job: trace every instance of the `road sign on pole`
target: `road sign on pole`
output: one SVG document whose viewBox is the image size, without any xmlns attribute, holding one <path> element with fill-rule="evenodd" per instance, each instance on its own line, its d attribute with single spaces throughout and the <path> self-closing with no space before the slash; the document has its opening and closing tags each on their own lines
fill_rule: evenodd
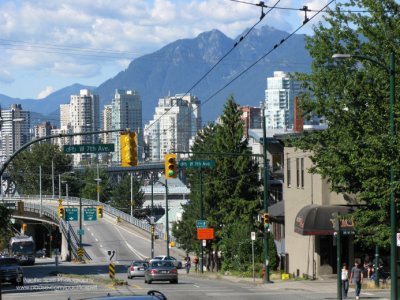
<svg viewBox="0 0 400 300">
<path fill-rule="evenodd" d="M 214 168 L 215 166 L 215 161 L 213 160 L 181 160 L 178 165 L 180 169 L 181 168 Z"/>
<path fill-rule="evenodd" d="M 64 145 L 63 149 L 65 153 L 69 154 L 80 153 L 101 153 L 114 152 L 115 148 L 114 144 L 80 144 L 76 145 Z"/>
<path fill-rule="evenodd" d="M 93 221 L 97 220 L 96 207 L 88 207 L 84 208 L 84 221 Z"/>
<path fill-rule="evenodd" d="M 196 228 L 205 228 L 207 227 L 206 220 L 197 220 L 196 223 Z"/>
<path fill-rule="evenodd" d="M 66 209 L 65 207 L 65 220 L 72 221 L 77 221 L 78 219 L 78 208 L 67 207 Z"/>
</svg>

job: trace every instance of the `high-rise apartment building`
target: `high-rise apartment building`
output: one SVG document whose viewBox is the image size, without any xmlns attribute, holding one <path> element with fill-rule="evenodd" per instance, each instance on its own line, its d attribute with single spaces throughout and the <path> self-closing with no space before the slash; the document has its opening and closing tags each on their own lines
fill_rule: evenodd
<svg viewBox="0 0 400 300">
<path fill-rule="evenodd" d="M 142 118 L 142 104 L 140 96 L 137 91 L 131 90 L 125 90 L 117 89 L 111 104 L 111 117 L 112 129 L 127 129 L 136 132 L 138 144 L 138 159 L 141 160 L 143 151 L 143 141 Z M 113 154 L 113 162 L 121 163 L 119 162 L 121 161 L 119 148 L 120 150 L 119 132 L 114 132 L 112 135 L 112 140 L 115 146 L 115 151 Z"/>
<path fill-rule="evenodd" d="M 277 129 L 292 130 L 294 125 L 294 99 L 298 94 L 298 85 L 292 80 L 291 80 L 287 74 L 281 71 L 274 71 L 274 77 L 267 77 L 267 88 L 265 91 L 265 111 L 266 125 L 267 129 Z"/>
<path fill-rule="evenodd" d="M 173 151 L 190 151 L 189 144 L 190 139 L 196 135 L 197 131 L 201 129 L 201 121 L 200 100 L 196 97 L 189 94 L 186 95 L 178 94 L 177 95 L 160 98 L 152 120 L 145 126 L 144 135 L 148 148 L 150 160 L 155 161 L 160 161 L 164 159 L 164 154 Z"/>
<path fill-rule="evenodd" d="M 112 128 L 112 105 L 105 105 L 104 107 L 102 116 L 103 120 L 103 129 L 101 129 L 105 131 L 107 130 L 111 130 Z M 102 136 L 102 143 L 108 144 L 112 143 L 112 134 L 110 133 L 103 133 Z"/>
<path fill-rule="evenodd" d="M 30 112 L 23 110 L 21 104 L 12 104 L 10 109 L 5 110 L 1 110 L 1 126 L 0 131 L 1 144 L 0 154 L 2 163 L 17 150 L 22 146 L 30 141 Z"/>
<path fill-rule="evenodd" d="M 38 124 L 34 126 L 34 137 L 35 139 L 44 137 L 52 135 L 51 134 L 51 130 L 55 128 L 54 127 L 49 121 L 45 121 L 44 123 Z M 44 140 L 44 142 L 49 143 L 51 143 L 51 141 L 49 138 L 48 140 Z"/>
<path fill-rule="evenodd" d="M 60 113 L 61 127 L 58 131 L 61 133 L 79 133 L 99 131 L 100 126 L 99 103 L 99 96 L 92 94 L 90 90 L 86 89 L 81 89 L 79 95 L 71 95 L 69 104 L 64 104 L 60 105 Z M 73 136 L 71 139 L 67 138 L 62 138 L 55 141 L 55 142 L 60 144 L 60 147 L 71 142 L 74 144 L 95 144 L 99 142 L 99 135 L 95 134 L 90 135 L 81 135 Z M 74 154 L 74 164 L 78 164 L 82 162 L 90 159 L 91 154 Z"/>
</svg>

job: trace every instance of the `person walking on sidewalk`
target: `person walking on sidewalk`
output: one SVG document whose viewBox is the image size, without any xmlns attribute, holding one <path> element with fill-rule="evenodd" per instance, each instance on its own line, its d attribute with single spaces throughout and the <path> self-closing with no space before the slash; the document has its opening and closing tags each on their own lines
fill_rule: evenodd
<svg viewBox="0 0 400 300">
<path fill-rule="evenodd" d="M 186 273 L 188 274 L 190 270 L 191 266 L 191 260 L 189 255 L 187 255 L 186 259 L 185 257 L 186 264 L 185 262 Z"/>
<path fill-rule="evenodd" d="M 359 296 L 360 294 L 363 281 L 363 274 L 362 270 L 359 265 L 357 261 L 355 261 L 354 266 L 351 270 L 350 275 L 350 281 L 351 283 L 352 281 L 355 286 L 355 291 L 356 299 L 359 299 Z"/>
<path fill-rule="evenodd" d="M 198 268 L 199 260 L 198 256 L 196 255 L 193 261 L 195 266 L 195 272 L 197 273 L 198 272 Z"/>
<path fill-rule="evenodd" d="M 349 281 L 347 264 L 345 263 L 343 263 L 343 266 L 341 271 L 342 289 L 342 296 L 343 298 L 347 298 L 347 295 L 349 287 Z"/>
</svg>

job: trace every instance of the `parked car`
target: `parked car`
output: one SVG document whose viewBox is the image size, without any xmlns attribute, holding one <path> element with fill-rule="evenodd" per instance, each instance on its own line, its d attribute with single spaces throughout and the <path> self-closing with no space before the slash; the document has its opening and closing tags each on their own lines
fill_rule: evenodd
<svg viewBox="0 0 400 300">
<path fill-rule="evenodd" d="M 168 282 L 173 283 L 177 284 L 178 282 L 178 273 L 177 269 L 172 262 L 173 261 L 165 260 L 155 260 L 151 262 L 148 268 L 146 269 L 145 274 L 145 283 L 151 284 L 154 281 L 170 281 Z"/>
<path fill-rule="evenodd" d="M 144 277 L 144 274 L 145 270 L 148 266 L 148 262 L 147 261 L 137 260 L 133 260 L 127 270 L 127 277 L 128 279 L 132 279 L 134 277 Z"/>
<path fill-rule="evenodd" d="M 183 265 L 181 261 L 178 261 L 175 257 L 171 256 L 157 256 L 150 260 L 150 262 L 157 260 L 167 260 L 172 262 L 177 269 L 181 269 Z"/>
<path fill-rule="evenodd" d="M 18 260 L 18 259 L 10 257 L 0 257 L 0 270 L 2 282 L 10 282 L 17 285 L 23 285 L 23 271 Z"/>
</svg>

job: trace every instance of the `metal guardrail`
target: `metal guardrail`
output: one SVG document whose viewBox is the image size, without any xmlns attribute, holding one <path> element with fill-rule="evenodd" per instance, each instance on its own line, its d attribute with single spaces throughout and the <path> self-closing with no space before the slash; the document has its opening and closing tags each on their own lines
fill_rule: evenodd
<svg viewBox="0 0 400 300">
<path fill-rule="evenodd" d="M 151 232 L 151 225 L 147 222 L 140 220 L 107 204 L 88 199 L 82 198 L 82 205 L 90 205 L 94 206 L 101 205 L 103 206 L 104 212 L 119 218 L 149 233 Z M 36 195 L 26 195 L 22 196 L 15 196 L 10 197 L 8 196 L 4 199 L 8 199 L 16 201 L 19 200 L 24 200 L 39 201 L 40 197 Z M 54 198 L 50 195 L 42 195 L 42 201 L 58 201 L 58 199 Z M 71 202 L 75 204 L 79 204 L 80 199 L 77 197 L 68 197 L 67 201 Z M 160 237 L 164 237 L 164 232 L 156 228 L 154 233 Z M 170 236 L 170 241 L 176 241 L 174 237 Z"/>
<path fill-rule="evenodd" d="M 34 203 L 28 201 L 36 200 L 38 199 L 31 199 L 31 198 L 27 201 L 27 197 L 13 197 L 10 199 L 5 199 L 6 204 L 7 203 L 25 200 L 24 203 L 24 210 L 39 214 L 42 210 L 42 215 L 47 217 L 59 224 L 60 229 L 69 242 L 71 249 L 72 254 L 78 259 L 77 251 L 79 247 L 79 239 L 76 234 L 71 225 L 67 222 L 62 219 L 60 220 L 58 216 L 58 212 L 55 208 L 43 205 L 41 211 L 41 205 Z M 91 260 L 90 255 L 84 250 L 84 255 L 86 259 Z"/>
</svg>

